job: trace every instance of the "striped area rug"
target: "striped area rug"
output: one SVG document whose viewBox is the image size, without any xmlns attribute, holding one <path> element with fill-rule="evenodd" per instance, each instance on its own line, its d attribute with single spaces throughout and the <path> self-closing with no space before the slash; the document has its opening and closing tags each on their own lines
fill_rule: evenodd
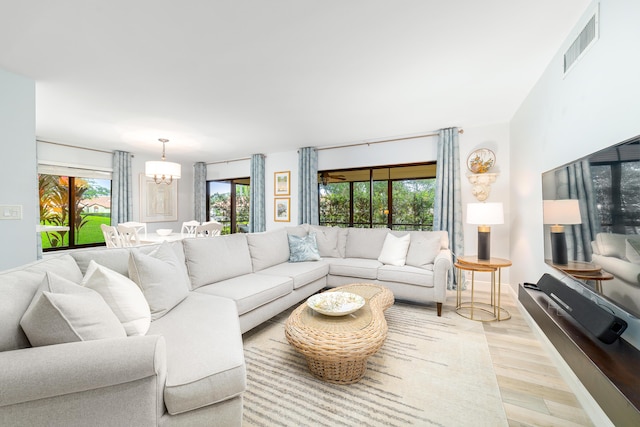
<svg viewBox="0 0 640 427">
<path fill-rule="evenodd" d="M 365 376 L 360 382 L 350 385 L 334 385 L 318 380 L 309 373 L 304 358 L 289 345 L 284 335 L 284 323 L 291 309 L 243 336 L 247 371 L 247 390 L 244 395 L 244 413 L 243 426 L 411 426 L 506 426 L 507 422 L 481 323 L 467 320 L 445 306 L 442 317 L 437 317 L 434 308 L 397 303 L 385 312 L 389 328 L 387 340 L 379 352 L 370 358 Z"/>
</svg>

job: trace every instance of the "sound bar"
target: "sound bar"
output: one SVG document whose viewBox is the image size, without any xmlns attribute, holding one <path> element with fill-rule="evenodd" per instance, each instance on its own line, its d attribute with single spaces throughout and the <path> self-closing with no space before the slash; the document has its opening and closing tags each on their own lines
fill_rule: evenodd
<svg viewBox="0 0 640 427">
<path fill-rule="evenodd" d="M 627 327 L 627 323 L 623 320 L 611 313 L 554 277 L 545 273 L 536 284 L 544 292 L 566 312 L 572 316 L 577 322 L 591 334 L 606 344 L 612 344 L 624 332 Z"/>
</svg>

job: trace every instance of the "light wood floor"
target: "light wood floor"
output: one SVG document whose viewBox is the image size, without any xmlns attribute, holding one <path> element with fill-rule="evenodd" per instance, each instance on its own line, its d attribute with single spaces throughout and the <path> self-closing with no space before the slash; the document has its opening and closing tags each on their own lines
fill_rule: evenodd
<svg viewBox="0 0 640 427">
<path fill-rule="evenodd" d="M 508 290 L 503 289 L 501 305 L 509 311 L 512 317 L 508 320 L 499 322 L 483 322 L 484 329 L 509 426 L 515 427 L 528 426 L 593 426 L 592 422 L 558 371 L 552 359 L 520 313 Z M 479 293 L 476 288 L 476 298 L 488 300 L 488 293 Z M 447 302 L 455 306 L 455 293 L 450 292 Z"/>
</svg>

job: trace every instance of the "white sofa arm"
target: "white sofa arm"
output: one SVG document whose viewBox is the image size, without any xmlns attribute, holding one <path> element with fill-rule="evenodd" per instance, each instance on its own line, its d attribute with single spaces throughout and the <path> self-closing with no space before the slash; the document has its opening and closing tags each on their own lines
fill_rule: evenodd
<svg viewBox="0 0 640 427">
<path fill-rule="evenodd" d="M 108 390 L 123 384 L 136 382 L 152 376 L 154 380 L 149 384 L 156 396 L 140 396 L 140 401 L 131 406 L 131 396 L 124 393 L 122 407 L 145 412 L 145 417 L 151 414 L 158 419 L 164 410 L 163 391 L 166 378 L 166 351 L 164 338 L 160 336 L 137 336 L 124 338 L 78 342 L 0 352 L 0 417 L 0 424 L 17 420 L 25 421 L 30 416 L 45 416 L 45 414 L 30 414 L 28 403 L 43 399 L 54 399 L 61 396 L 60 403 L 69 405 L 69 425 L 74 425 L 73 418 L 77 402 L 64 397 L 74 393 L 78 401 L 84 393 L 104 393 L 111 404 L 120 397 L 109 394 Z M 65 407 L 57 407 L 56 415 L 65 417 Z M 126 414 L 131 420 L 136 418 L 130 414 Z M 90 408 L 85 415 L 91 417 Z M 146 402 L 146 408 L 140 407 Z"/>
<path fill-rule="evenodd" d="M 435 302 L 444 303 L 446 299 L 446 293 L 448 282 L 448 275 L 452 267 L 452 255 L 450 249 L 442 249 L 436 257 L 434 261 L 434 278 Z"/>
</svg>

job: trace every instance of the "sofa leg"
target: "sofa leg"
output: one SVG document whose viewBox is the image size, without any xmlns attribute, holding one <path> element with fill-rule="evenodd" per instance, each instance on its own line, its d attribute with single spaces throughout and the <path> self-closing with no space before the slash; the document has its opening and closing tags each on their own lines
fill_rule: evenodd
<svg viewBox="0 0 640 427">
<path fill-rule="evenodd" d="M 443 303 L 438 302 L 437 305 L 437 316 L 441 318 L 442 310 Z"/>
</svg>

